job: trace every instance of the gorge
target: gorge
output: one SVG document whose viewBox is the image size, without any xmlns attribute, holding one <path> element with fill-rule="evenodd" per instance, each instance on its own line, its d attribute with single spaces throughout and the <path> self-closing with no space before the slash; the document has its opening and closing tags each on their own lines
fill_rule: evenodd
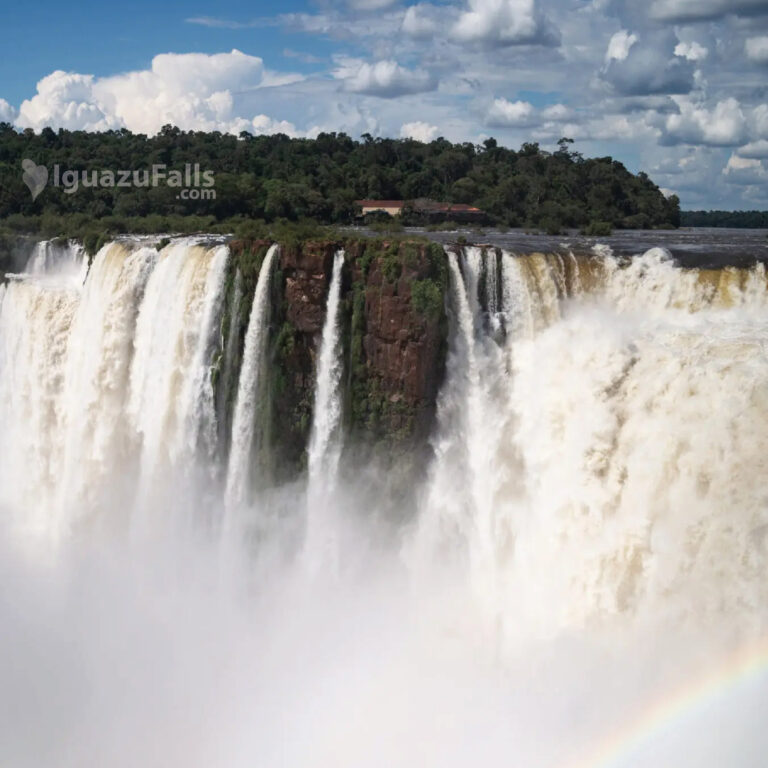
<svg viewBox="0 0 768 768">
<path fill-rule="evenodd" d="M 0 762 L 11 765 L 359 765 L 682 766 L 756 765 L 768 684 L 768 509 L 764 487 L 768 448 L 768 279 L 763 265 L 683 268 L 661 247 L 627 258 L 605 248 L 519 253 L 492 246 L 438 244 L 409 238 L 277 243 L 200 236 L 169 239 L 120 237 L 89 258 L 77 242 L 40 242 L 0 288 L 0 576 L 0 659 L 0 682 L 17 708 L 0 721 Z M 35 742 L 20 724 L 42 722 L 46 736 Z M 17 607 L 22 598 L 38 610 L 30 620 Z"/>
</svg>

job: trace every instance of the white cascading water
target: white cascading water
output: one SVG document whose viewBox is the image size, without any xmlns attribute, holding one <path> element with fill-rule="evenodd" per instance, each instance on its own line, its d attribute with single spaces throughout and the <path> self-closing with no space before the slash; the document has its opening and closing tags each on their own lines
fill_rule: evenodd
<svg viewBox="0 0 768 768">
<path fill-rule="evenodd" d="M 193 537 L 96 537 L 126 520 L 152 532 L 173 515 L 218 517 L 229 495 L 246 488 L 266 333 L 270 277 L 278 250 L 265 256 L 256 288 L 241 367 L 227 489 L 221 487 L 212 370 L 219 353 L 228 250 L 177 238 L 160 252 L 125 240 L 101 248 L 83 281 L 84 257 L 65 268 L 45 261 L 0 285 L 0 689 L 7 706 L 0 721 L 0 763 L 20 768 L 87 765 L 314 766 L 381 768 L 385 766 L 580 768 L 751 768 L 762 764 L 768 740 L 764 732 L 768 615 L 768 506 L 764 487 L 768 453 L 768 293 L 765 269 L 682 270 L 659 248 L 624 262 L 609 254 L 514 254 L 473 247 L 447 253 L 451 336 L 430 465 L 425 463 L 418 518 L 402 532 L 403 548 L 368 546 L 383 528 L 365 525 L 378 511 L 351 449 L 340 474 L 342 403 L 341 315 L 343 252 L 335 255 L 318 355 L 307 482 L 261 491 L 254 513 L 297 528 L 307 515 L 304 557 L 277 555 L 241 593 L 219 584 L 219 563 L 233 552 Z M 751 647 L 763 648 L 749 676 L 725 685 L 734 659 Z M 255 526 L 243 550 L 257 558 L 273 529 Z M 691 681 L 710 695 L 698 708 L 681 706 Z M 62 544 L 55 558 L 28 544 L 51 536 Z M 306 579 L 327 568 L 350 579 Z M 358 511 L 355 525 L 337 511 Z M 345 558 L 362 566 L 334 569 Z"/>
<path fill-rule="evenodd" d="M 136 489 L 136 467 L 145 490 L 164 472 L 198 460 L 210 463 L 215 445 L 215 416 L 210 370 L 219 317 L 227 249 L 221 246 L 210 250 L 183 241 L 173 243 L 161 252 L 126 241 L 107 244 L 96 255 L 83 283 L 82 264 L 67 252 L 58 264 L 50 245 L 37 249 L 51 257 L 48 264 L 35 255 L 38 270 L 11 279 L 6 286 L 0 319 L 0 412 L 3 428 L 0 437 L 6 459 L 2 464 L 2 498 L 20 526 L 57 534 L 86 519 L 113 508 L 112 522 L 127 512 Z"/>
<path fill-rule="evenodd" d="M 226 506 L 230 510 L 240 506 L 248 500 L 251 483 L 251 464 L 254 442 L 255 418 L 260 392 L 261 378 L 265 364 L 264 358 L 269 327 L 269 294 L 273 265 L 279 253 L 279 244 L 273 244 L 265 256 L 260 269 L 245 339 L 236 401 L 234 410 L 225 495 Z"/>
<path fill-rule="evenodd" d="M 199 463 L 209 466 L 215 453 L 216 417 L 210 366 L 221 313 L 228 249 L 224 246 L 209 248 L 182 240 L 165 247 L 148 281 L 137 322 L 127 410 L 131 427 L 141 438 L 140 483 L 141 499 L 157 481 L 179 472 L 183 474 Z"/>
<path fill-rule="evenodd" d="M 502 256 L 502 292 L 507 331 L 504 356 L 470 325 L 477 255 L 467 248 L 463 283 L 455 256 L 449 255 L 457 323 L 446 386 L 441 400 L 436 462 L 416 542 L 428 542 L 433 551 L 450 550 L 464 555 L 478 601 L 486 604 L 488 624 L 511 646 L 577 628 L 658 619 L 701 622 L 730 631 L 765 629 L 768 588 L 761 574 L 766 563 L 764 540 L 768 514 L 760 488 L 768 442 L 768 363 L 765 326 L 768 309 L 765 269 L 708 271 L 678 269 L 662 249 L 654 249 L 623 267 L 614 257 L 581 262 L 558 255 Z M 507 385 L 493 388 L 501 376 Z"/>
<path fill-rule="evenodd" d="M 111 243 L 100 250 L 95 257 L 80 296 L 79 303 L 70 328 L 61 392 L 64 421 L 60 435 L 63 451 L 57 482 L 58 504 L 57 517 L 59 524 L 66 527 L 119 497 L 124 500 L 130 491 L 132 451 L 125 411 L 137 318 L 147 281 L 159 256 L 154 248 L 135 248 L 119 243 Z M 126 483 L 119 491 L 115 484 L 114 468 L 124 466 Z"/>
<path fill-rule="evenodd" d="M 312 426 L 308 449 L 308 484 L 307 488 L 308 506 L 306 540 L 305 546 L 308 558 L 314 567 L 328 558 L 335 559 L 335 522 L 332 518 L 332 495 L 335 490 L 341 449 L 339 430 L 342 414 L 342 398 L 341 385 L 342 365 L 339 316 L 342 271 L 345 255 L 341 249 L 334 256 L 332 275 L 326 305 L 326 312 L 318 354 Z"/>
<path fill-rule="evenodd" d="M 83 246 L 75 240 L 50 240 L 37 242 L 32 253 L 28 259 L 24 272 L 30 274 L 38 276 L 58 277 L 67 276 L 71 277 L 80 284 L 82 284 L 88 271 L 88 261 Z"/>
<path fill-rule="evenodd" d="M 53 530 L 58 524 L 54 514 L 58 478 L 61 470 L 61 448 L 66 416 L 61 396 L 62 384 L 66 366 L 69 331 L 80 301 L 80 288 L 70 280 L 46 281 L 32 277 L 12 280 L 6 284 L 0 319 L 0 406 L 2 410 L 2 455 L 0 487 L 4 507 L 10 510 L 16 524 L 42 532 Z"/>
</svg>

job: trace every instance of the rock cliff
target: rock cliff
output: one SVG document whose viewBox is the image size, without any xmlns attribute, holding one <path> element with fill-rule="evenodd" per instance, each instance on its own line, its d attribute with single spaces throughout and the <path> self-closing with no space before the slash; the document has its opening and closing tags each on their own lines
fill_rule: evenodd
<svg viewBox="0 0 768 768">
<path fill-rule="evenodd" d="M 343 333 L 345 418 L 348 441 L 358 455 L 369 450 L 386 463 L 424 448 L 433 421 L 437 392 L 443 377 L 447 331 L 444 301 L 448 278 L 442 247 L 422 241 L 361 239 L 342 242 L 306 242 L 282 244 L 273 279 L 269 348 L 266 363 L 268 373 L 261 412 L 265 449 L 261 451 L 263 468 L 278 479 L 285 479 L 302 467 L 311 424 L 316 363 L 334 254 L 342 247 L 346 255 L 342 278 L 341 324 Z M 261 241 L 233 241 L 232 245 L 231 274 L 228 291 L 233 290 L 235 273 L 240 272 L 244 296 L 238 316 L 224 321 L 222 334 L 236 333 L 241 340 L 247 325 L 253 290 L 268 243 Z M 229 418 L 234 392 L 230 392 L 219 398 L 224 404 L 223 422 Z"/>
</svg>

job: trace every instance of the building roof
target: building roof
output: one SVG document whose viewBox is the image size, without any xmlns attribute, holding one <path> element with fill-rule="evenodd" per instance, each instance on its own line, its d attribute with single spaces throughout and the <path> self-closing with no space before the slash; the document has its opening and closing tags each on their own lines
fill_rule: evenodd
<svg viewBox="0 0 768 768">
<path fill-rule="evenodd" d="M 400 208 L 404 206 L 405 201 L 401 200 L 356 200 L 355 203 L 362 207 Z"/>
<path fill-rule="evenodd" d="M 453 203 L 435 201 L 430 199 L 423 198 L 412 201 L 413 209 L 420 212 L 461 213 L 473 213 L 482 214 L 482 210 L 467 204 Z M 399 200 L 356 200 L 355 203 L 362 208 L 378 208 L 399 209 L 404 207 L 407 201 Z"/>
</svg>

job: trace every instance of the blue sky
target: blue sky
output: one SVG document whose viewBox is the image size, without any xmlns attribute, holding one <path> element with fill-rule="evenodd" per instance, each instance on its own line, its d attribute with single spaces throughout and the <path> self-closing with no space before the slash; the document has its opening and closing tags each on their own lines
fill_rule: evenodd
<svg viewBox="0 0 768 768">
<path fill-rule="evenodd" d="M 64 4 L 47 1 L 10 5 L 2 11 L 4 39 L 0 70 L 0 119 L 38 130 L 46 125 L 93 130 L 122 127 L 150 134 L 169 121 L 183 128 L 308 136 L 330 130 L 430 140 L 441 135 L 456 141 L 479 141 L 491 135 L 511 147 L 530 140 L 551 148 L 560 136 L 571 136 L 585 155 L 614 155 L 634 170 L 645 169 L 665 190 L 679 194 L 685 207 L 768 208 L 768 0 L 455 0 L 434 3 L 391 0 L 343 0 L 339 2 L 157 2 Z"/>
</svg>

